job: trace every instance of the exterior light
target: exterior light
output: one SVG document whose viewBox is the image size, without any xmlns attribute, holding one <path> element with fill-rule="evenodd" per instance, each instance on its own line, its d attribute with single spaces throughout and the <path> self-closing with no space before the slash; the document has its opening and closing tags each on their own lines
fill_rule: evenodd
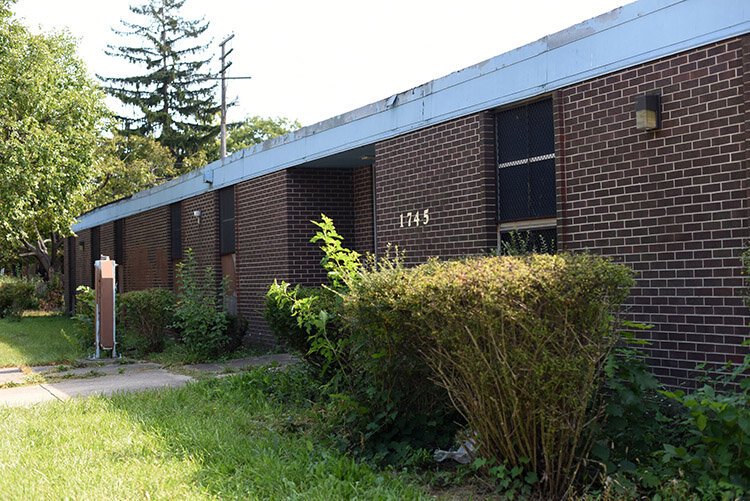
<svg viewBox="0 0 750 501">
<path fill-rule="evenodd" d="M 78 242 L 79 249 L 80 248 L 82 251 L 85 247 L 85 241 L 82 240 Z"/>
<path fill-rule="evenodd" d="M 661 126 L 660 96 L 655 94 L 647 95 L 637 96 L 635 101 L 636 117 L 636 129 L 644 131 L 659 129 Z"/>
<path fill-rule="evenodd" d="M 200 218 L 202 214 L 201 210 L 194 210 L 193 212 L 193 216 L 197 218 Z"/>
</svg>

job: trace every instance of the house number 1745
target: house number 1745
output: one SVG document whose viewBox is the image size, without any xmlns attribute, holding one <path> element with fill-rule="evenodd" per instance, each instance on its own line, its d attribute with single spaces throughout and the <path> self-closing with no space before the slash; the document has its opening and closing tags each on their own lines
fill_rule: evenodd
<svg viewBox="0 0 750 501">
<path fill-rule="evenodd" d="M 420 211 L 414 211 L 400 214 L 400 228 L 416 226 L 425 225 L 429 224 L 430 218 L 429 209 L 425 209 Z"/>
</svg>

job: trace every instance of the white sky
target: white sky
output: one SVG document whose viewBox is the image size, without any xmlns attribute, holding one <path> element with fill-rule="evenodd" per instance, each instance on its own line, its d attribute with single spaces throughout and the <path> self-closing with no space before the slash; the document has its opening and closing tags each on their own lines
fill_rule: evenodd
<svg viewBox="0 0 750 501">
<path fill-rule="evenodd" d="M 510 50 L 627 3 L 632 0 L 382 0 L 366 2 L 355 0 L 187 0 L 183 11 L 190 18 L 204 16 L 211 24 L 208 32 L 216 44 L 233 31 L 230 76 L 253 76 L 252 80 L 229 81 L 229 97 L 238 97 L 238 105 L 229 111 L 229 121 L 239 120 L 246 115 L 279 116 L 294 118 L 307 125 L 370 103 Z M 118 43 L 119 38 L 110 31 L 121 19 L 136 20 L 127 5 L 140 5 L 147 0 L 20 0 L 12 10 L 32 28 L 67 29 L 79 39 L 79 53 L 92 72 L 104 75 L 137 74 L 122 60 L 106 56 L 103 51 L 108 43 Z"/>
</svg>

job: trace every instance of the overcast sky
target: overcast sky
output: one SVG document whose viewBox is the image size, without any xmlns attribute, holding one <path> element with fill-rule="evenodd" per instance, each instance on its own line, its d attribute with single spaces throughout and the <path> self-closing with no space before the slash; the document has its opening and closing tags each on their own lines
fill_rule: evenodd
<svg viewBox="0 0 750 501">
<path fill-rule="evenodd" d="M 252 76 L 252 80 L 230 82 L 229 95 L 238 98 L 239 105 L 229 111 L 229 121 L 239 120 L 246 115 L 281 116 L 299 119 L 305 126 L 392 95 L 520 46 L 625 4 L 631 0 L 381 0 L 368 2 L 353 0 L 187 0 L 184 11 L 191 18 L 204 16 L 210 22 L 209 35 L 217 43 L 230 33 L 234 33 L 231 76 Z M 111 75 L 137 73 L 120 60 L 106 56 L 103 51 L 108 43 L 117 43 L 118 39 L 111 31 L 122 19 L 137 20 L 128 10 L 129 4 L 140 5 L 143 0 L 19 0 L 14 10 L 32 28 L 67 29 L 79 39 L 79 52 L 93 74 Z"/>
</svg>

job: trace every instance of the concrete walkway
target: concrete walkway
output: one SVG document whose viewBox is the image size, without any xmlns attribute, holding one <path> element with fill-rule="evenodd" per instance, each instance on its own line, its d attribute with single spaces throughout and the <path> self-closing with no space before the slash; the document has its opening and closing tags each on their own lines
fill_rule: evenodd
<svg viewBox="0 0 750 501">
<path fill-rule="evenodd" d="M 110 395 L 114 393 L 141 391 L 150 389 L 182 386 L 195 379 L 193 376 L 170 371 L 160 365 L 146 362 L 124 363 L 117 361 L 97 362 L 83 361 L 80 367 L 70 368 L 55 366 L 46 366 L 26 368 L 8 368 L 0 369 L 0 384 L 15 383 L 23 386 L 0 389 L 0 406 L 12 407 L 32 405 L 45 402 L 97 395 Z M 208 364 L 197 364 L 182 366 L 183 371 L 197 375 L 218 376 L 254 367 L 274 364 L 282 366 L 296 362 L 295 358 L 287 354 L 259 356 Z M 27 384 L 41 379 L 45 382 L 38 384 Z"/>
</svg>

